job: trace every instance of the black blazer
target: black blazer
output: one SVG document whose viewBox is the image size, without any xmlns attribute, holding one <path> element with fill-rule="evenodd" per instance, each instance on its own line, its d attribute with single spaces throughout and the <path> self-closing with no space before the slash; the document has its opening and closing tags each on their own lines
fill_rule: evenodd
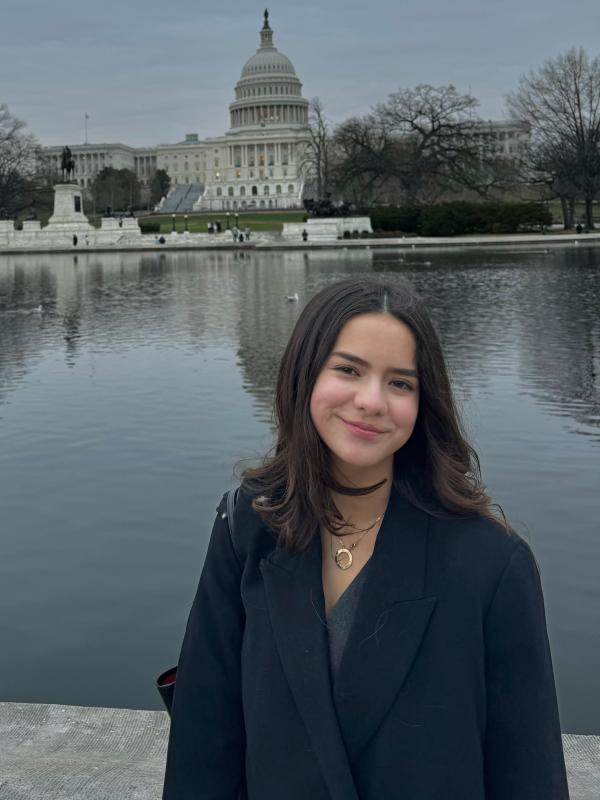
<svg viewBox="0 0 600 800">
<path fill-rule="evenodd" d="M 321 573 L 321 547 L 318 533 L 307 552 L 293 557 L 277 546 L 273 534 L 250 507 L 250 497 L 241 490 L 235 512 L 235 540 L 228 535 L 225 495 L 220 504 L 181 651 L 168 747 L 163 800 L 436 800 L 566 800 L 568 793 L 553 673 L 539 572 L 528 543 L 485 519 L 436 519 L 412 506 L 393 489 L 334 686 L 331 681 Z"/>
</svg>

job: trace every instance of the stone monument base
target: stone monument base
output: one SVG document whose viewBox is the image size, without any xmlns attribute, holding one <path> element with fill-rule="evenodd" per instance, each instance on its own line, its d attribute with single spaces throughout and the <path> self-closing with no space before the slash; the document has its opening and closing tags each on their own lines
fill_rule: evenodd
<svg viewBox="0 0 600 800">
<path fill-rule="evenodd" d="M 283 223 L 282 238 L 289 240 L 304 241 L 303 230 L 307 235 L 306 242 L 334 241 L 346 238 L 357 237 L 364 233 L 372 233 L 370 217 L 311 217 L 304 223 Z"/>
<path fill-rule="evenodd" d="M 77 184 L 69 183 L 55 185 L 54 212 L 50 218 L 45 229 L 46 233 L 68 233 L 75 234 L 92 232 L 94 229 L 83 213 L 83 203 L 81 189 Z"/>
<path fill-rule="evenodd" d="M 77 184 L 57 184 L 55 188 L 54 213 L 46 226 L 42 228 L 39 220 L 27 220 L 23 222 L 22 230 L 16 230 L 14 220 L 0 220 L 0 248 L 51 249 L 77 248 L 81 250 L 90 247 L 132 246 L 142 242 L 142 233 L 137 219 L 133 217 L 117 217 L 103 218 L 99 229 L 91 225 L 83 213 L 81 191 Z M 148 242 L 154 242 L 152 238 L 148 237 Z"/>
</svg>

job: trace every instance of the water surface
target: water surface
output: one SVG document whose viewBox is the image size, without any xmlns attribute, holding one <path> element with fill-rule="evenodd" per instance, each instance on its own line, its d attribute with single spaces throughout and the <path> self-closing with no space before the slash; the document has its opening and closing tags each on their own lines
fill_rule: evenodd
<svg viewBox="0 0 600 800">
<path fill-rule="evenodd" d="M 0 700 L 146 708 L 161 707 L 152 682 L 158 671 L 175 662 L 219 498 L 234 481 L 232 466 L 240 459 L 253 459 L 272 443 L 271 404 L 278 360 L 303 304 L 321 287 L 345 276 L 387 272 L 389 279 L 409 278 L 425 298 L 443 341 L 466 427 L 478 451 L 487 488 L 534 550 L 541 567 L 563 731 L 600 734 L 600 617 L 598 491 L 600 484 L 600 249 L 567 247 L 552 250 L 352 251 L 325 252 L 26 255 L 0 257 L 0 598 L 2 617 Z M 301 301 L 295 305 L 284 300 L 296 291 Z"/>
</svg>

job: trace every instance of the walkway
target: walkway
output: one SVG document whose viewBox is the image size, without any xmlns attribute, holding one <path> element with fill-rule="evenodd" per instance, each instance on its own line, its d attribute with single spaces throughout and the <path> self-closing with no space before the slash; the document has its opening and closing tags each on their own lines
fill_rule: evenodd
<svg viewBox="0 0 600 800">
<path fill-rule="evenodd" d="M 139 800 L 160 800 L 161 795 L 169 722 L 166 712 L 70 706 L 11 703 L 0 703 L 0 800 Z M 584 736 L 565 734 L 563 740 L 572 800 L 598 800 L 600 783 L 600 736 Z"/>
</svg>

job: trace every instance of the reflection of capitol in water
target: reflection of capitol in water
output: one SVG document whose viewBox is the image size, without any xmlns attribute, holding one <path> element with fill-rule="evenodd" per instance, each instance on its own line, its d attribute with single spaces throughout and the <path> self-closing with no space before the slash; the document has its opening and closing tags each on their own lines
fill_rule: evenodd
<svg viewBox="0 0 600 800">
<path fill-rule="evenodd" d="M 267 419 L 271 420 L 271 411 L 279 361 L 303 305 L 321 288 L 332 281 L 354 274 L 368 274 L 372 272 L 372 256 L 370 251 L 349 251 L 341 258 L 325 251 L 316 251 L 311 253 L 290 252 L 261 254 L 252 270 L 244 270 L 240 276 L 240 293 L 244 300 L 240 307 L 238 330 L 238 360 L 244 379 L 244 388 L 255 396 L 260 408 L 264 410 Z M 299 302 L 287 302 L 286 297 L 298 292 Z"/>
<path fill-rule="evenodd" d="M 499 375 L 518 382 L 519 391 L 531 397 L 546 410 L 569 416 L 580 426 L 598 430 L 600 405 L 598 383 L 600 289 L 594 251 L 580 250 L 575 254 L 560 249 L 538 266 L 534 256 L 522 256 L 526 268 L 508 263 L 506 254 L 498 253 L 422 254 L 364 250 L 253 253 L 238 251 L 190 253 L 43 255 L 16 255 L 2 258 L 0 276 L 0 403 L 38 361 L 51 353 L 62 354 L 70 365 L 76 365 L 81 350 L 126 351 L 135 348 L 175 348 L 197 353 L 214 346 L 234 351 L 245 391 L 254 397 L 259 418 L 270 421 L 278 363 L 303 304 L 327 283 L 351 275 L 376 275 L 392 281 L 408 278 L 425 299 L 444 344 L 459 400 L 486 389 Z M 285 301 L 297 291 L 299 303 Z"/>
<path fill-rule="evenodd" d="M 256 254 L 239 250 L 201 254 L 187 253 L 127 253 L 55 255 L 18 255 L 2 257 L 0 277 L 0 398 L 18 383 L 32 365 L 50 351 L 62 353 L 69 363 L 75 365 L 79 349 L 123 350 L 149 346 L 189 348 L 196 351 L 215 346 L 227 346 L 237 353 L 244 380 L 244 388 L 256 397 L 259 407 L 269 414 L 277 362 L 307 293 L 307 278 L 313 274 L 316 286 L 324 283 L 338 259 L 330 254 L 291 252 Z M 373 261 L 368 251 L 356 251 L 345 254 L 340 277 L 350 271 L 369 272 Z M 298 290 L 300 303 L 288 303 L 285 298 Z"/>
</svg>

